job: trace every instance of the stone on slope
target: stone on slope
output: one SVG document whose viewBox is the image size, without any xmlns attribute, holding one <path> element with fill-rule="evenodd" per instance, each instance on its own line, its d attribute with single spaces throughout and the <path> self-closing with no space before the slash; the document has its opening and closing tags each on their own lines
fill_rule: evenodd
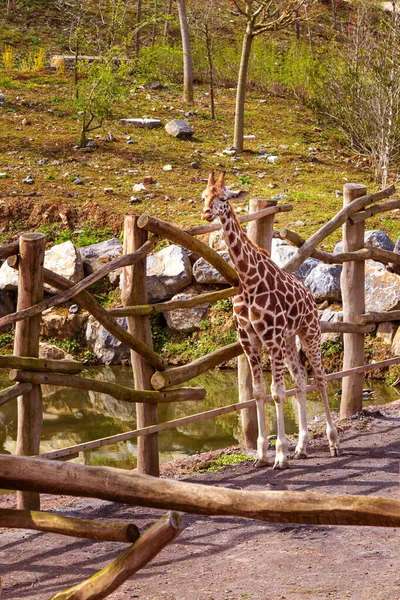
<svg viewBox="0 0 400 600">
<path fill-rule="evenodd" d="M 109 333 L 94 317 L 90 316 L 87 323 L 85 336 L 87 345 L 93 352 L 97 356 L 99 364 L 106 365 L 117 365 L 130 358 L 130 351 L 128 347 Z M 116 321 L 127 331 L 127 323 L 126 318 L 121 318 Z"/>
<path fill-rule="evenodd" d="M 400 277 L 393 273 L 388 272 L 382 264 L 374 261 L 366 261 L 365 270 L 365 294 L 366 312 L 374 311 L 379 312 L 384 312 L 392 310 L 396 310 L 400 308 Z"/>
<path fill-rule="evenodd" d="M 210 304 L 206 303 L 207 304 L 200 304 L 190 308 L 173 310 L 165 313 L 164 314 L 169 328 L 186 333 L 192 332 L 200 329 L 200 324 L 207 318 L 209 310 Z M 209 287 L 195 285 L 187 288 L 182 292 L 172 297 L 171 301 L 189 299 L 200 294 L 212 291 Z"/>
<path fill-rule="evenodd" d="M 170 121 L 165 125 L 165 129 L 168 134 L 177 138 L 182 139 L 186 139 L 191 138 L 194 132 L 194 129 L 186 119 L 182 119 L 180 120 L 176 119 Z"/>
<path fill-rule="evenodd" d="M 203 258 L 199 258 L 195 263 L 193 267 L 193 274 L 194 278 L 197 283 L 209 285 L 218 284 L 226 284 L 228 283 L 222 275 L 209 263 Z M 232 262 L 229 256 L 228 252 L 223 252 L 219 251 L 218 254 L 220 254 L 224 260 L 228 262 L 232 266 L 233 266 Z"/>
<path fill-rule="evenodd" d="M 330 301 L 341 301 L 341 296 L 340 277 L 342 270 L 342 266 L 325 264 L 321 262 L 314 268 L 310 271 L 305 279 L 304 284 L 309 288 L 317 302 Z"/>
</svg>

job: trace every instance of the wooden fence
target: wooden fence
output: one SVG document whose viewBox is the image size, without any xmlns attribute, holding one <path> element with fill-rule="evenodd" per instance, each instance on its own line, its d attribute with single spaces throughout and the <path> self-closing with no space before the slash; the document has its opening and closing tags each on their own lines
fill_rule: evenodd
<svg viewBox="0 0 400 600">
<path fill-rule="evenodd" d="M 166 429 L 236 411 L 242 411 L 245 439 L 248 447 L 255 448 L 257 433 L 255 407 L 249 369 L 239 343 L 230 344 L 183 366 L 169 368 L 163 359 L 153 350 L 149 315 L 228 298 L 236 294 L 238 281 L 235 270 L 215 251 L 196 237 L 219 229 L 216 224 L 195 227 L 184 230 L 149 216 L 126 216 L 124 234 L 124 254 L 90 275 L 75 285 L 43 267 L 45 237 L 38 233 L 20 235 L 19 242 L 0 247 L 0 258 L 8 258 L 9 265 L 19 269 L 19 290 L 17 311 L 0 319 L 0 327 L 16 323 L 14 355 L 0 357 L 0 367 L 10 368 L 10 378 L 15 384 L 0 393 L 0 405 L 18 396 L 18 418 L 17 455 L 38 455 L 42 422 L 41 385 L 48 384 L 102 392 L 124 401 L 137 403 L 137 430 L 42 454 L 42 458 L 67 460 L 77 456 L 79 452 L 136 437 L 138 441 L 138 471 L 157 476 L 159 472 L 157 433 Z M 400 200 L 385 200 L 394 193 L 394 186 L 373 194 L 366 194 L 366 187 L 347 183 L 344 187 L 344 207 L 306 241 L 290 230 L 283 229 L 279 235 L 300 248 L 283 268 L 291 273 L 311 255 L 328 263 L 343 264 L 342 288 L 344 323 L 322 323 L 322 331 L 338 331 L 344 334 L 344 365 L 342 371 L 328 375 L 329 379 L 343 378 L 341 417 L 347 417 L 361 409 L 363 372 L 400 363 L 400 357 L 364 366 L 364 335 L 374 330 L 376 320 L 393 320 L 393 313 L 365 314 L 364 291 L 364 262 L 368 257 L 386 263 L 400 264 L 400 254 L 372 248 L 364 248 L 364 221 L 373 215 L 400 207 Z M 135 389 L 81 377 L 82 365 L 75 361 L 54 361 L 38 359 L 40 315 L 46 308 L 64 303 L 73 298 L 88 311 L 113 335 L 131 349 Z M 148 304 L 146 287 L 146 258 L 162 237 L 181 245 L 203 257 L 221 273 L 230 285 L 228 289 L 200 295 L 191 299 Z M 235 357 L 239 357 L 239 403 L 211 410 L 161 424 L 157 423 L 157 403 L 202 399 L 206 391 L 199 387 L 175 387 Z M 270 250 L 274 229 L 275 213 L 292 210 L 292 205 L 277 206 L 276 202 L 253 200 L 250 206 L 250 214 L 239 219 L 242 223 L 249 222 L 248 235 L 258 245 Z M 114 270 L 123 267 L 123 307 L 107 311 L 96 301 L 87 288 Z M 317 245 L 343 225 L 344 252 L 334 255 L 317 249 Z M 30 492 L 18 493 L 18 506 L 22 509 L 38 509 L 40 505 L 38 494 Z M 61 290 L 54 295 L 44 298 L 43 283 Z M 115 320 L 123 315 L 128 319 L 127 332 Z M 314 389 L 311 381 L 308 389 Z"/>
</svg>

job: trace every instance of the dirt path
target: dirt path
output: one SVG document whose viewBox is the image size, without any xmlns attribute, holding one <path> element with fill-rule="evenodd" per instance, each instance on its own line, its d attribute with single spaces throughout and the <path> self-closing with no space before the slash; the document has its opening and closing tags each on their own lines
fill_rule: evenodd
<svg viewBox="0 0 400 600">
<path fill-rule="evenodd" d="M 312 600 L 400 600 L 400 531 L 393 529 L 269 524 L 237 518 L 185 515 L 186 529 L 174 544 L 165 549 L 153 562 L 110 596 L 111 600 L 135 599 L 144 600 L 291 600 L 302 598 Z M 350 423 L 341 436 L 345 455 L 336 459 L 329 459 L 325 439 L 316 439 L 312 443 L 308 461 L 292 461 L 290 470 L 279 472 L 270 469 L 255 470 L 250 463 L 229 467 L 218 473 L 199 473 L 177 474 L 178 465 L 167 465 L 163 472 L 183 480 L 247 490 L 305 490 L 325 493 L 369 495 L 399 497 L 400 421 L 400 401 L 381 409 L 382 414 L 371 412 Z M 2 578 L 2 600 L 47 600 L 55 593 L 88 577 L 118 555 L 124 546 L 116 543 L 82 541 L 55 535 L 15 530 L 1 530 L 0 535 L 0 574 Z M 43 497 L 43 508 L 57 506 L 56 510 L 68 515 L 131 520 L 143 530 L 160 515 L 161 511 L 133 507 L 96 500 L 48 497 Z M 13 500 L 11 496 L 1 499 L 2 506 L 11 505 Z M 179 466 L 191 466 L 198 457 Z"/>
</svg>

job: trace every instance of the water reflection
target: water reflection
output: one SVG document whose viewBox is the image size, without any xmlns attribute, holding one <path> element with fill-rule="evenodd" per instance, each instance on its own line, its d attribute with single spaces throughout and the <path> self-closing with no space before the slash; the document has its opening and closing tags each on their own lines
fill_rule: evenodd
<svg viewBox="0 0 400 600">
<path fill-rule="evenodd" d="M 135 406 L 100 393 L 49 386 L 43 386 L 44 422 L 41 443 L 41 453 L 136 429 Z M 190 424 L 159 433 L 160 458 L 162 462 L 238 443 L 242 439 L 238 413 L 233 413 L 215 418 Z M 207 398 L 199 402 L 192 401 L 159 405 L 159 421 L 163 422 L 238 402 L 237 372 L 224 370 L 211 372 L 194 379 L 190 384 L 206 387 Z M 136 466 L 136 440 L 127 441 L 85 452 L 76 461 L 86 464 L 115 466 L 130 469 Z M 17 405 L 15 400 L 0 407 L 0 453 L 14 453 L 16 441 Z M 122 367 L 88 368 L 84 376 L 115 382 L 128 387 L 133 387 L 131 369 Z M 371 386 L 375 395 L 364 404 L 382 404 L 398 399 L 399 395 L 394 389 L 381 383 L 374 382 Z M 289 435 L 298 431 L 297 412 L 294 399 L 288 399 L 285 405 L 286 430 Z M 309 393 L 308 398 L 308 419 L 323 412 L 318 393 Z M 329 383 L 330 404 L 333 410 L 339 410 L 340 399 L 335 395 L 341 385 L 339 381 Z M 270 432 L 275 433 L 275 408 L 268 403 L 267 410 Z M 0 388 L 9 387 L 8 372 L 0 371 Z M 291 387 L 289 380 L 286 384 Z"/>
</svg>

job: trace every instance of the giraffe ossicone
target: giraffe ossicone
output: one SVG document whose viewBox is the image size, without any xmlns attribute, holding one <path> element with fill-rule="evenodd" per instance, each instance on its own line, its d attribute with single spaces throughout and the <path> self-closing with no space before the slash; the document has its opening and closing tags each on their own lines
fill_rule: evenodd
<svg viewBox="0 0 400 600">
<path fill-rule="evenodd" d="M 276 405 L 277 419 L 277 437 L 274 469 L 288 468 L 288 442 L 285 434 L 283 408 L 285 398 L 284 367 L 286 363 L 294 383 L 299 414 L 299 434 L 295 454 L 295 458 L 306 458 L 309 438 L 307 427 L 306 402 L 306 385 L 307 375 L 296 348 L 296 335 L 312 367 L 315 382 L 321 394 L 326 414 L 327 427 L 326 431 L 332 457 L 341 454 L 337 431 L 333 422 L 328 403 L 326 377 L 321 361 L 320 339 L 321 335 L 317 309 L 311 293 L 296 277 L 280 269 L 269 257 L 268 253 L 250 240 L 242 229 L 229 200 L 232 194 L 225 184 L 225 172 L 221 173 L 216 181 L 213 171 L 202 195 L 204 202 L 202 217 L 210 222 L 218 218 L 221 224 L 230 256 L 239 277 L 239 291 L 234 300 L 233 307 L 239 340 L 249 363 L 252 375 L 254 398 L 256 402 L 258 423 L 257 456 L 255 466 L 260 467 L 268 464 L 268 445 L 264 406 L 267 396 L 262 370 L 261 353 L 264 345 L 270 354 L 272 375 L 271 394 Z"/>
</svg>

